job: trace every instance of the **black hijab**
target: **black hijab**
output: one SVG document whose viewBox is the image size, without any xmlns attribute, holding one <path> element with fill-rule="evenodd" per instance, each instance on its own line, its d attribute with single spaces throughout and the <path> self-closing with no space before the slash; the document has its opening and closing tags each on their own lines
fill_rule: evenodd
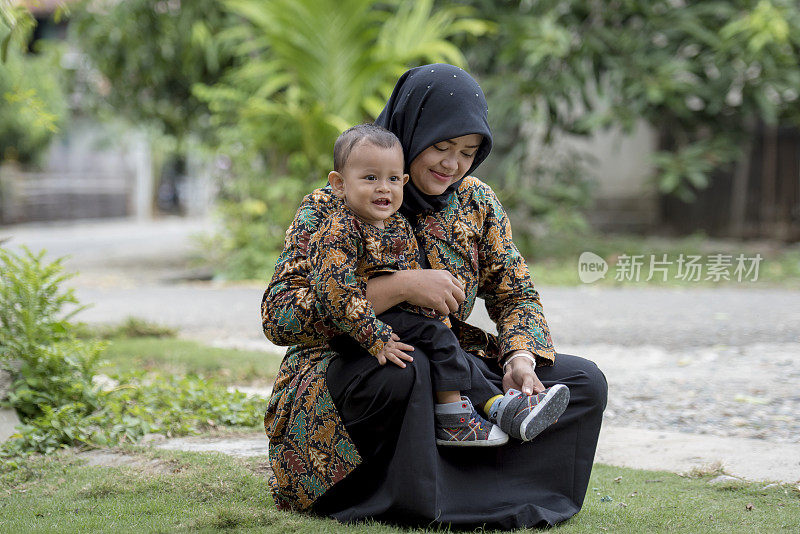
<svg viewBox="0 0 800 534">
<path fill-rule="evenodd" d="M 410 69 L 400 77 L 385 107 L 374 123 L 395 133 L 400 140 L 404 151 L 406 171 L 417 156 L 430 146 L 441 141 L 470 134 L 482 134 L 483 140 L 477 151 L 472 165 L 465 175 L 472 173 L 491 152 L 492 138 L 487 118 L 488 110 L 484 94 L 477 82 L 463 69 L 447 64 L 431 64 Z M 425 195 L 409 180 L 404 189 L 404 199 L 400 212 L 407 216 L 416 215 L 424 211 L 438 211 L 447 205 L 448 198 L 464 178 L 448 186 L 445 192 L 439 195 Z"/>
</svg>

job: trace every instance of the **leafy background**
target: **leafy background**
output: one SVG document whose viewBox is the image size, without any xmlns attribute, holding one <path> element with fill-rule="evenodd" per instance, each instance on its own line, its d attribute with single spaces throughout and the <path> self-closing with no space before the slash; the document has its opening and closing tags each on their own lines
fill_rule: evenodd
<svg viewBox="0 0 800 534">
<path fill-rule="evenodd" d="M 581 212 L 592 202 L 592 160 L 563 144 L 564 136 L 588 136 L 610 128 L 630 129 L 642 119 L 659 134 L 652 178 L 662 193 L 689 201 L 721 171 L 731 174 L 747 161 L 755 131 L 762 126 L 797 125 L 800 120 L 800 6 L 792 0 L 553 0 L 506 2 L 497 0 L 433 1 L 314 0 L 130 1 L 113 3 L 85 0 L 70 4 L 67 46 L 82 53 L 83 68 L 71 70 L 71 88 L 82 95 L 79 112 L 125 119 L 132 125 L 148 125 L 156 138 L 181 160 L 188 150 L 200 151 L 216 163 L 223 231 L 207 240 L 207 256 L 221 277 L 265 279 L 274 264 L 286 228 L 303 194 L 322 184 L 331 164 L 331 145 L 339 131 L 357 122 L 374 120 L 398 75 L 411 66 L 440 60 L 463 66 L 476 76 L 488 95 L 496 145 L 481 174 L 497 191 L 511 215 L 523 254 L 531 255 L 545 236 L 566 236 L 589 231 Z M 0 121 L 0 140 L 20 138 L 17 159 L 34 162 L 64 115 L 63 96 L 47 89 L 57 87 L 57 69 L 42 69 L 41 76 L 29 79 L 33 92 L 20 85 L 6 90 L 6 102 L 38 102 L 39 126 L 22 131 L 13 120 Z M 0 68 L 0 79 L 18 80 L 18 62 L 32 69 L 45 58 L 13 52 Z M 27 23 L 17 22 L 16 34 L 25 35 Z M 13 34 L 6 16 L 3 37 Z"/>
</svg>

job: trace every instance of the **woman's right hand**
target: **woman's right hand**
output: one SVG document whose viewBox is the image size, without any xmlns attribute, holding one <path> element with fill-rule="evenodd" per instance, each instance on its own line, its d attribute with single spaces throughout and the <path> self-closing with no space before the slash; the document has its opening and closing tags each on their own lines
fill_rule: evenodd
<svg viewBox="0 0 800 534">
<path fill-rule="evenodd" d="M 375 313 L 379 314 L 402 302 L 408 302 L 414 305 L 435 310 L 445 316 L 458 310 L 460 305 L 465 299 L 464 285 L 447 270 L 427 269 L 411 269 L 398 271 L 386 276 L 375 277 L 368 280 L 366 296 L 373 306 Z"/>
<path fill-rule="evenodd" d="M 457 311 L 461 303 L 463 303 L 466 297 L 463 283 L 454 276 L 448 270 L 438 269 L 423 269 L 421 270 L 413 270 L 401 271 L 396 274 L 403 273 L 407 278 L 405 282 L 405 300 L 411 304 L 435 310 L 445 316 Z"/>
</svg>

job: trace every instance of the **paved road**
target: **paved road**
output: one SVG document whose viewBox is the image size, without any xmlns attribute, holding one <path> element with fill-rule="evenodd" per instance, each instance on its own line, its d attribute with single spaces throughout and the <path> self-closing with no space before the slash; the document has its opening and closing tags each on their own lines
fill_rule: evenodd
<svg viewBox="0 0 800 534">
<path fill-rule="evenodd" d="M 800 341 L 800 293 L 780 290 L 681 289 L 639 289 L 543 287 L 540 291 L 555 345 L 572 345 L 606 344 L 630 347 L 653 345 L 673 350 L 720 345 L 739 346 L 761 343 L 795 343 Z M 116 284 L 112 287 L 101 277 L 90 281 L 84 277 L 76 287 L 81 300 L 96 305 L 81 316 L 88 321 L 118 321 L 129 315 L 142 316 L 179 327 L 189 332 L 220 331 L 234 337 L 260 339 L 259 307 L 263 288 L 262 284 L 224 285 L 210 283 L 151 285 Z M 477 306 L 470 321 L 485 328 L 493 328 L 484 307 Z"/>
<path fill-rule="evenodd" d="M 25 244 L 35 250 L 46 248 L 52 257 L 72 255 L 65 265 L 82 273 L 73 283 L 82 301 L 96 304 L 82 316 L 86 321 L 118 321 L 129 315 L 143 316 L 182 328 L 189 332 L 224 331 L 235 337 L 255 340 L 260 338 L 258 311 L 263 284 L 236 285 L 163 283 L 185 272 L 194 248 L 193 236 L 210 231 L 214 226 L 207 220 L 166 219 L 158 222 L 139 223 L 123 220 L 100 222 L 0 227 L 0 239 L 11 237 L 7 245 L 12 248 Z M 739 346 L 765 342 L 795 343 L 800 341 L 800 292 L 777 289 L 741 289 L 609 288 L 583 286 L 579 287 L 539 287 L 555 345 L 607 344 L 630 347 L 653 345 L 671 350 L 720 345 Z M 471 320 L 476 324 L 488 328 L 492 326 L 484 309 L 478 305 Z"/>
</svg>

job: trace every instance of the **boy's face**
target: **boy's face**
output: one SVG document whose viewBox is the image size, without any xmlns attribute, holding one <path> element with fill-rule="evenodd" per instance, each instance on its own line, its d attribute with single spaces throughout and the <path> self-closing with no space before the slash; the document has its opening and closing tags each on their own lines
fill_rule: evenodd
<svg viewBox="0 0 800 534">
<path fill-rule="evenodd" d="M 403 187 L 408 180 L 408 175 L 403 173 L 404 167 L 404 159 L 402 149 L 399 144 L 389 148 L 378 147 L 367 140 L 361 140 L 352 150 L 341 172 L 332 171 L 328 176 L 335 195 L 344 198 L 347 206 L 367 223 L 382 227 L 383 221 L 397 211 L 402 203 L 403 195 Z"/>
</svg>

